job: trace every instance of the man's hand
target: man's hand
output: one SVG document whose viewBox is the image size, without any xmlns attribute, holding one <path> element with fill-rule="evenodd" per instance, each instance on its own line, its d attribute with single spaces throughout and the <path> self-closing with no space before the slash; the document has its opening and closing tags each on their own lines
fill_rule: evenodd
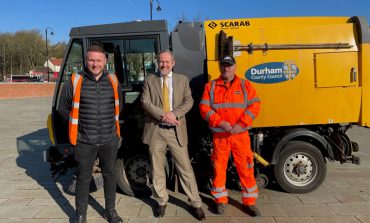
<svg viewBox="0 0 370 223">
<path fill-rule="evenodd" d="M 242 127 L 238 124 L 235 124 L 231 131 L 229 132 L 232 134 L 238 134 L 244 131 Z"/>
<path fill-rule="evenodd" d="M 180 125 L 180 121 L 178 121 L 174 113 L 172 112 L 168 112 L 161 116 L 161 117 L 160 121 L 168 124 L 173 125 L 175 126 Z"/>
<path fill-rule="evenodd" d="M 226 121 L 222 121 L 219 123 L 219 127 L 226 131 L 226 132 L 230 132 L 232 129 L 232 127 L 230 123 Z"/>
</svg>

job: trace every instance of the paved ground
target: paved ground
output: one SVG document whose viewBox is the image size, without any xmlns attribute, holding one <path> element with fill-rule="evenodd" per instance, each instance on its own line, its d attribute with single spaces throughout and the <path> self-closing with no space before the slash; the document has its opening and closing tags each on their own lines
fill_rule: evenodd
<svg viewBox="0 0 370 223">
<path fill-rule="evenodd" d="M 70 218 L 74 213 L 74 197 L 64 192 L 63 184 L 53 183 L 50 176 L 48 164 L 42 162 L 42 151 L 46 149 L 49 143 L 46 125 L 46 117 L 50 110 L 51 98 L 16 99 L 0 100 L 0 222 L 23 222 L 32 223 L 55 222 L 70 222 Z M 316 222 L 370 222 L 370 130 L 356 127 L 350 130 L 350 138 L 360 144 L 360 151 L 356 154 L 362 158 L 360 167 L 350 164 L 328 163 L 328 175 L 323 185 L 314 192 L 303 195 L 289 194 L 269 189 L 261 189 L 258 204 L 263 216 L 257 218 L 252 218 L 248 216 L 239 209 L 240 196 L 238 192 L 231 192 L 231 202 L 224 216 L 218 216 L 212 213 L 210 196 L 202 193 L 207 218 L 206 222 L 224 223 L 261 222 L 279 223 L 284 222 L 303 222 L 307 223 Z M 147 223 L 154 222 L 165 223 L 179 222 L 183 223 L 192 222 L 198 222 L 190 215 L 186 202 L 186 197 L 177 193 L 171 193 L 171 203 L 167 209 L 165 217 L 160 219 L 153 217 L 153 201 L 149 199 L 139 199 L 117 194 L 117 209 L 120 215 L 124 217 L 124 222 L 135 223 Z M 102 190 L 92 194 L 91 204 L 89 207 L 88 222 L 106 222 L 99 214 L 103 209 L 104 200 Z"/>
</svg>

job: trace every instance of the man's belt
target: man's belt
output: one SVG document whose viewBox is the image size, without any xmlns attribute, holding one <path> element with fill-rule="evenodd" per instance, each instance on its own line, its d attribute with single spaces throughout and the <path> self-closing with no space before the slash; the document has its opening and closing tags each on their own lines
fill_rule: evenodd
<svg viewBox="0 0 370 223">
<path fill-rule="evenodd" d="M 168 129 L 175 129 L 175 126 L 166 125 L 162 124 L 157 125 L 159 126 L 159 128 L 170 130 Z"/>
</svg>

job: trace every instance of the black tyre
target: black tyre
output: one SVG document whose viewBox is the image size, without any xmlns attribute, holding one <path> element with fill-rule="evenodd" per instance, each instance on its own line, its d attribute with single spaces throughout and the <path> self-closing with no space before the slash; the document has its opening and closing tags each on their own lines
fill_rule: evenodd
<svg viewBox="0 0 370 223">
<path fill-rule="evenodd" d="M 118 158 L 116 163 L 116 167 L 117 185 L 121 191 L 130 196 L 141 197 L 147 197 L 151 195 L 151 191 L 147 185 L 148 180 L 152 177 L 150 176 L 151 172 L 151 168 L 149 160 L 147 155 L 141 154 L 136 154 L 131 156 L 126 160 L 124 162 L 123 158 Z"/>
<path fill-rule="evenodd" d="M 259 174 L 255 176 L 256 181 L 258 188 L 264 188 L 268 185 L 269 181 L 267 176 L 264 174 Z"/>
<path fill-rule="evenodd" d="M 274 173 L 277 182 L 282 189 L 290 193 L 296 193 L 298 194 L 311 192 L 320 186 L 323 182 L 326 176 L 327 170 L 326 164 L 323 156 L 318 148 L 309 143 L 301 141 L 291 141 L 286 144 L 280 154 L 277 163 L 274 167 Z"/>
</svg>

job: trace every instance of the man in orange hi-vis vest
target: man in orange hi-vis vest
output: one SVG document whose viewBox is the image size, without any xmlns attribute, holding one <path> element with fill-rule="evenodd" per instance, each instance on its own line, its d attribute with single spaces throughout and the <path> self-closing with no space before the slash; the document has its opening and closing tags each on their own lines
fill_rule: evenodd
<svg viewBox="0 0 370 223">
<path fill-rule="evenodd" d="M 221 74 L 219 78 L 206 84 L 200 106 L 201 115 L 209 124 L 210 129 L 213 133 L 213 141 L 214 147 L 212 155 L 212 159 L 214 167 L 214 173 L 213 186 L 211 193 L 215 199 L 217 211 L 220 215 L 224 213 L 228 200 L 228 194 L 225 186 L 226 180 L 226 171 L 230 153 L 232 153 L 241 184 L 242 188 L 242 199 L 244 210 L 252 216 L 260 216 L 260 212 L 255 205 L 258 194 L 258 190 L 254 176 L 253 161 L 253 154 L 250 144 L 250 139 L 248 131 L 252 126 L 252 122 L 258 115 L 260 108 L 260 101 L 254 88 L 249 81 L 241 78 L 235 75 L 236 67 L 236 62 L 234 57 L 230 56 L 226 56 L 220 59 Z"/>
<path fill-rule="evenodd" d="M 66 82 L 61 93 L 59 113 L 68 122 L 69 140 L 74 149 L 75 159 L 78 164 L 76 174 L 77 178 L 76 185 L 76 216 L 75 223 L 86 223 L 86 218 L 90 183 L 92 176 L 94 162 L 98 156 L 101 165 L 104 185 L 105 209 L 103 213 L 104 217 L 108 222 L 119 223 L 123 222 L 122 219 L 115 210 L 116 190 L 116 185 L 115 166 L 118 149 L 120 142 L 119 114 L 122 107 L 122 93 L 120 85 L 115 74 L 110 74 L 105 71 L 105 67 L 107 60 L 103 46 L 97 43 L 90 46 L 87 51 L 86 58 L 86 67 L 80 74 L 73 74 L 70 80 Z"/>
</svg>

